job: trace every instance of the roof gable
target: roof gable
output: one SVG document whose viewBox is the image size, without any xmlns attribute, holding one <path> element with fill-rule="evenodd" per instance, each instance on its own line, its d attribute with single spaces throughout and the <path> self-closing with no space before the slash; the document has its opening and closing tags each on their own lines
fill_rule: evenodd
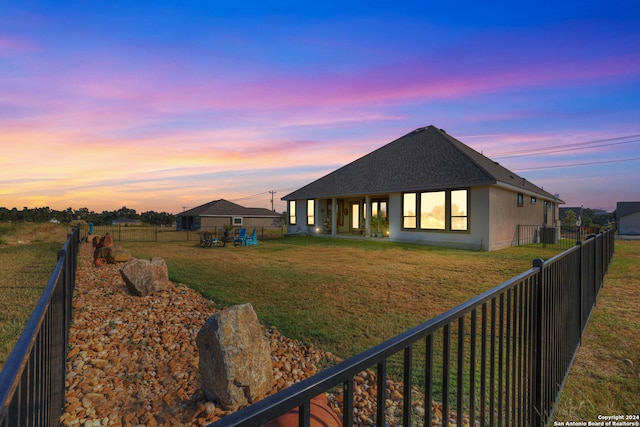
<svg viewBox="0 0 640 427">
<path fill-rule="evenodd" d="M 496 184 L 500 182 L 533 192 L 550 199 L 556 199 L 553 195 L 534 185 L 440 130 L 431 125 L 409 133 L 301 188 L 285 196 L 283 200 L 336 197 L 341 196 L 438 189 Z"/>
<path fill-rule="evenodd" d="M 248 208 L 226 200 L 224 199 L 218 199 L 178 214 L 178 216 L 242 216 L 265 217 L 279 217 L 277 213 L 265 208 Z"/>
<path fill-rule="evenodd" d="M 640 202 L 618 202 L 616 209 L 616 217 L 621 218 L 628 215 L 640 212 Z"/>
</svg>

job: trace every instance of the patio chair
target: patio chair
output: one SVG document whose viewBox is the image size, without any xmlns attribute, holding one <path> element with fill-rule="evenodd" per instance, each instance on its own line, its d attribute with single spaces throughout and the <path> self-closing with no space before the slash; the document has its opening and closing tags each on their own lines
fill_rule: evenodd
<svg viewBox="0 0 640 427">
<path fill-rule="evenodd" d="M 203 233 L 199 233 L 200 241 L 198 244 L 199 247 L 206 248 L 210 248 L 216 246 L 226 246 L 226 242 L 224 242 L 217 238 L 210 232 L 205 232 Z"/>
<path fill-rule="evenodd" d="M 252 234 L 246 238 L 245 243 L 246 246 L 253 245 L 257 246 L 258 244 L 256 229 L 257 228 L 254 228 Z"/>
<path fill-rule="evenodd" d="M 234 246 L 241 245 L 245 245 L 245 244 L 247 237 L 246 232 L 246 228 L 241 228 L 238 236 L 234 237 L 233 244 L 234 242 Z"/>
<path fill-rule="evenodd" d="M 202 248 L 206 247 L 206 242 L 207 238 L 206 233 L 198 233 L 199 237 L 199 242 L 195 245 Z"/>
</svg>

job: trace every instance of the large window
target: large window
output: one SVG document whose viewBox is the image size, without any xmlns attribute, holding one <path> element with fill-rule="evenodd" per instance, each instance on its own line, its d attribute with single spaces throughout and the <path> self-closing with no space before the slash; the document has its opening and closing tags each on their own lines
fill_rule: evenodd
<svg viewBox="0 0 640 427">
<path fill-rule="evenodd" d="M 403 193 L 403 228 L 408 229 L 433 230 L 452 231 L 466 231 L 469 229 L 468 220 L 468 189 L 461 189 L 457 190 L 449 190 L 414 193 Z"/>
<path fill-rule="evenodd" d="M 307 225 L 315 225 L 315 205 L 314 200 L 307 200 Z"/>
<path fill-rule="evenodd" d="M 436 192 L 427 192 L 421 193 L 420 197 L 421 201 L 420 206 L 420 229 L 428 229 L 445 230 L 446 224 L 446 214 L 445 210 L 446 194 L 443 190 Z"/>
<path fill-rule="evenodd" d="M 468 211 L 467 207 L 468 201 L 468 190 L 455 190 L 451 192 L 451 230 L 458 231 L 464 231 L 468 230 Z"/>
<path fill-rule="evenodd" d="M 383 218 L 387 219 L 387 203 L 389 203 L 385 200 L 375 200 L 371 202 L 372 210 L 372 218 L 375 217 L 379 216 Z"/>
<path fill-rule="evenodd" d="M 412 228 L 416 228 L 417 224 L 417 219 L 416 215 L 417 209 L 417 193 L 405 193 L 403 196 L 403 228 L 411 229 Z"/>
<path fill-rule="evenodd" d="M 296 214 L 296 202 L 295 200 L 291 200 L 290 202 L 289 200 L 289 224 L 291 225 L 295 225 L 297 221 Z"/>
</svg>

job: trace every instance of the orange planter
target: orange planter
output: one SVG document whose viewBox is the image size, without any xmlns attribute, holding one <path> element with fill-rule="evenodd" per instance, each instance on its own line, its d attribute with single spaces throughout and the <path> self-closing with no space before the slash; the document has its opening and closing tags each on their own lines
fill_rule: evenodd
<svg viewBox="0 0 640 427">
<path fill-rule="evenodd" d="M 326 395 L 322 394 L 310 400 L 310 427 L 342 427 L 341 421 L 329 406 Z M 266 424 L 262 427 L 299 427 L 298 414 L 299 410 L 296 408 L 286 413 Z"/>
<path fill-rule="evenodd" d="M 97 258 L 95 261 L 95 265 L 99 267 L 105 266 L 107 263 L 107 262 L 106 258 Z"/>
</svg>

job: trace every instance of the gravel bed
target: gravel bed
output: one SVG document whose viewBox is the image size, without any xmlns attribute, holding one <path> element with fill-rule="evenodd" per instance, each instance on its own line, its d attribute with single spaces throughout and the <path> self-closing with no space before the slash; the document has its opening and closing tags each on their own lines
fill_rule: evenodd
<svg viewBox="0 0 640 427">
<path fill-rule="evenodd" d="M 229 414 L 212 402 L 207 401 L 201 389 L 198 368 L 198 350 L 194 340 L 205 321 L 216 311 L 214 303 L 182 284 L 171 283 L 166 290 L 147 297 L 138 297 L 129 293 L 119 272 L 121 265 L 93 266 L 93 245 L 84 242 L 80 248 L 73 305 L 73 321 L 69 335 L 66 384 L 66 406 L 60 420 L 63 426 L 203 426 Z M 274 329 L 264 331 L 271 344 L 274 378 L 273 393 L 315 374 L 321 369 L 341 361 L 332 354 L 287 338 Z M 365 371 L 355 378 L 354 417 L 356 425 L 373 425 L 375 417 L 375 371 Z M 391 426 L 402 409 L 402 384 L 387 380 L 387 415 Z M 341 417 L 341 394 L 329 394 L 329 401 L 335 412 Z M 416 389 L 413 397 L 415 415 L 424 414 L 421 396 Z M 440 423 L 439 405 L 434 404 L 434 426 Z"/>
</svg>

